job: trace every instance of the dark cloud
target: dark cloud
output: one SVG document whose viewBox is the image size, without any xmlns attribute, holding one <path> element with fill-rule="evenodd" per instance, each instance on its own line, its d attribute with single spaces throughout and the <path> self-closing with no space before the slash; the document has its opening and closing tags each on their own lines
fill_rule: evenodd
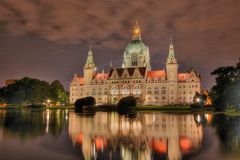
<svg viewBox="0 0 240 160">
<path fill-rule="evenodd" d="M 170 36 L 173 35 L 178 59 L 182 64 L 181 69 L 187 69 L 193 67 L 199 70 L 203 76 L 205 87 L 210 87 L 213 82 L 209 75 L 212 70 L 218 66 L 222 65 L 233 64 L 238 59 L 240 47 L 239 48 L 240 37 L 239 33 L 240 27 L 240 22 L 237 18 L 240 13 L 240 2 L 233 0 L 203 0 L 199 1 L 187 0 L 182 1 L 178 0 L 92 0 L 0 0 L 0 31 L 2 36 L 1 41 L 6 37 L 23 41 L 22 46 L 18 46 L 18 50 L 4 46 L 0 43 L 0 47 L 4 48 L 10 55 L 14 55 L 26 45 L 30 44 L 36 47 L 25 51 L 32 53 L 22 59 L 25 64 L 28 58 L 31 63 L 35 50 L 42 50 L 43 45 L 37 40 L 32 40 L 32 36 L 41 41 L 48 50 L 44 50 L 48 59 L 58 58 L 53 56 L 51 51 L 52 45 L 56 45 L 61 48 L 71 46 L 79 46 L 83 47 L 85 52 L 87 45 L 92 44 L 96 49 L 96 59 L 99 59 L 99 63 L 106 63 L 104 60 L 108 61 L 122 59 L 122 52 L 129 40 L 131 28 L 137 19 L 143 31 L 142 35 L 145 42 L 150 48 L 152 58 L 153 68 L 163 68 L 164 66 Z M 78 54 L 78 51 L 69 49 L 69 51 L 64 51 L 66 57 L 62 56 L 64 61 L 71 51 Z M 64 70 L 66 72 L 71 72 L 79 68 L 72 68 Z M 103 60 L 101 54 L 104 51 L 108 58 Z M 76 64 L 80 62 L 72 59 L 68 63 Z M 61 49 L 57 48 L 54 53 L 61 52 Z M 3 53 L 0 52 L 1 59 L 5 58 Z M 5 69 L 11 70 L 7 64 Z M 160 64 L 156 59 L 160 59 Z M 84 58 L 81 62 L 83 65 Z M 53 74 L 53 71 L 48 73 Z"/>
</svg>

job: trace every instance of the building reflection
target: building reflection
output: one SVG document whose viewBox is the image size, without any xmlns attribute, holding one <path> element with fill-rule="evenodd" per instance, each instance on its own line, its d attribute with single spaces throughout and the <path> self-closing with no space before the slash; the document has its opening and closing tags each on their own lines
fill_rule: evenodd
<svg viewBox="0 0 240 160">
<path fill-rule="evenodd" d="M 158 113 L 140 113 L 134 118 L 130 118 L 126 116 L 121 116 L 113 112 L 97 112 L 94 116 L 90 117 L 91 116 L 78 115 L 70 111 L 69 116 L 69 135 L 74 146 L 80 146 L 81 151 L 85 159 L 120 159 L 129 160 L 140 159 L 138 160 L 163 159 L 176 160 L 181 159 L 186 155 L 196 151 L 200 148 L 203 137 L 203 130 L 202 126 L 195 122 L 196 118 L 192 115 L 174 115 Z"/>
</svg>

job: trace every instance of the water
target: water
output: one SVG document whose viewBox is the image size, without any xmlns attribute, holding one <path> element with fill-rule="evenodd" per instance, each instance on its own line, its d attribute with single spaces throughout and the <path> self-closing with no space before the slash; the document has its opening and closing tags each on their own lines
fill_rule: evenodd
<svg viewBox="0 0 240 160">
<path fill-rule="evenodd" d="M 115 112 L 101 112 L 86 114 L 75 113 L 74 110 L 47 110 L 43 111 L 21 110 L 0 110 L 0 159 L 9 160 L 17 159 L 30 160 L 50 160 L 54 159 L 63 160 L 99 159 L 106 160 L 110 159 L 117 160 L 123 159 L 124 160 L 152 160 L 167 159 L 171 160 L 186 159 L 192 159 L 196 160 L 209 159 L 230 160 L 239 159 L 240 153 L 240 117 L 230 117 L 222 115 L 214 115 L 211 113 L 187 114 L 171 114 L 156 112 L 143 112 L 127 115 L 120 115 Z"/>
</svg>

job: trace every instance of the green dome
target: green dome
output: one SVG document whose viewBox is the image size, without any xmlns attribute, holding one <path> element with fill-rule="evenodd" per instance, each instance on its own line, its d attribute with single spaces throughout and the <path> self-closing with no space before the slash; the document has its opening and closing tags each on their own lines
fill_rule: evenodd
<svg viewBox="0 0 240 160">
<path fill-rule="evenodd" d="M 142 52 L 143 54 L 146 49 L 146 45 L 140 40 L 132 40 L 127 46 L 125 50 L 125 54 L 139 53 L 141 54 Z"/>
</svg>

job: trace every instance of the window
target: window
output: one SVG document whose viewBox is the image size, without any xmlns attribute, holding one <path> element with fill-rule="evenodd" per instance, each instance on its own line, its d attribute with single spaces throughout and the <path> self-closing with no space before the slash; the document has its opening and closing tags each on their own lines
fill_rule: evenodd
<svg viewBox="0 0 240 160">
<path fill-rule="evenodd" d="M 142 92 L 141 88 L 139 86 L 135 86 L 133 89 L 133 94 L 138 95 L 136 94 L 141 94 Z"/>
<path fill-rule="evenodd" d="M 164 96 L 162 96 L 162 100 L 165 100 L 167 98 Z"/>
<path fill-rule="evenodd" d="M 119 93 L 119 88 L 117 86 L 113 86 L 111 90 L 111 94 L 114 95 L 118 95 Z"/>
<path fill-rule="evenodd" d="M 98 91 L 98 95 L 101 95 L 101 88 L 99 88 Z"/>
<path fill-rule="evenodd" d="M 162 90 L 162 94 L 166 94 L 166 90 Z"/>
<path fill-rule="evenodd" d="M 130 90 L 128 86 L 123 86 L 122 90 L 122 94 L 126 95 L 130 94 Z"/>
<path fill-rule="evenodd" d="M 92 95 L 95 95 L 95 89 L 92 90 Z"/>
<path fill-rule="evenodd" d="M 107 89 L 105 87 L 104 91 L 104 95 L 107 95 Z"/>
<path fill-rule="evenodd" d="M 159 92 L 158 93 L 158 88 L 156 86 L 154 89 L 154 94 L 158 94 Z"/>
<path fill-rule="evenodd" d="M 147 88 L 147 94 L 153 94 L 151 92 L 151 88 L 149 88 L 151 87 Z"/>
</svg>

